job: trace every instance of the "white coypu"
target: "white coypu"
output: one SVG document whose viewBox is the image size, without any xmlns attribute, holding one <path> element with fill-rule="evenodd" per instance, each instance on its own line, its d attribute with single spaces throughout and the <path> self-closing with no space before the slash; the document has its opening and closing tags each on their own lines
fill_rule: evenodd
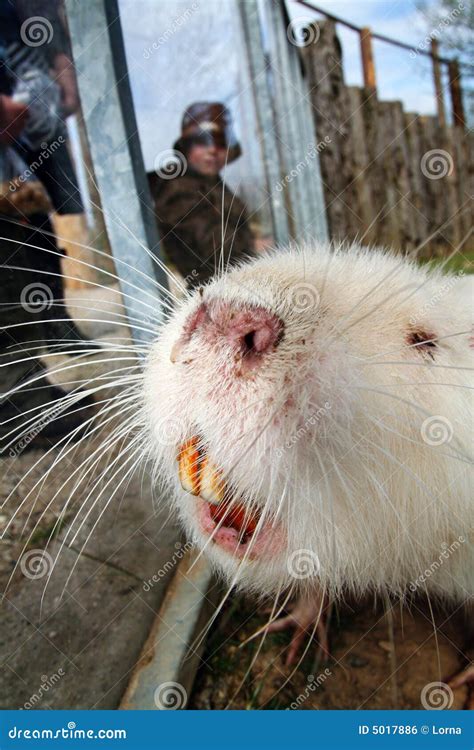
<svg viewBox="0 0 474 750">
<path fill-rule="evenodd" d="M 468 278 L 449 277 L 391 253 L 361 248 L 306 247 L 275 252 L 231 271 L 188 298 L 165 325 L 151 351 L 145 371 L 145 411 L 157 473 L 172 497 L 189 535 L 234 586 L 272 596 L 286 590 L 297 591 L 303 596 L 296 615 L 281 622 L 303 627 L 319 619 L 323 598 L 370 592 L 400 596 L 416 589 L 459 605 L 474 595 L 472 435 L 472 287 Z"/>
</svg>

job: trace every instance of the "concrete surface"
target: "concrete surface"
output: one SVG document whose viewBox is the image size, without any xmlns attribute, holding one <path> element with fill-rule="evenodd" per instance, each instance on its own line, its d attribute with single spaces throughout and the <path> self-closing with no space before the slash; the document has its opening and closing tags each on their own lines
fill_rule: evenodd
<svg viewBox="0 0 474 750">
<path fill-rule="evenodd" d="M 173 570 L 167 565 L 168 576 L 161 583 L 145 591 L 144 583 L 172 559 L 178 534 L 175 526 L 164 523 L 169 512 L 154 513 L 150 494 L 142 491 L 141 477 L 136 476 L 124 494 L 105 515 L 80 558 L 75 549 L 63 548 L 49 579 L 52 564 L 46 560 L 48 572 L 43 576 L 31 580 L 19 570 L 2 603 L 0 637 L 0 708 L 28 707 L 65 709 L 116 708 L 153 622 Z M 60 536 L 46 549 L 54 563 L 62 541 Z M 66 581 L 74 566 L 74 571 L 66 586 Z"/>
</svg>

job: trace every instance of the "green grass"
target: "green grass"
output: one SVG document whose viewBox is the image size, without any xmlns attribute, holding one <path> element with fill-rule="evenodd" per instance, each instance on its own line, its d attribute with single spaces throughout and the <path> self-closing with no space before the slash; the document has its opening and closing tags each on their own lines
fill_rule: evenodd
<svg viewBox="0 0 474 750">
<path fill-rule="evenodd" d="M 456 254 L 443 266 L 443 270 L 447 273 L 458 273 L 463 270 L 465 274 L 470 274 L 474 273 L 474 250 L 462 251 Z M 436 258 L 425 261 L 429 266 L 434 268 L 441 265 L 444 262 L 442 258 Z"/>
<path fill-rule="evenodd" d="M 65 519 L 57 521 L 58 520 L 53 520 L 49 526 L 45 527 L 38 527 L 31 537 L 28 544 L 29 547 L 34 546 L 50 539 L 57 537 L 59 533 L 65 524 Z"/>
</svg>

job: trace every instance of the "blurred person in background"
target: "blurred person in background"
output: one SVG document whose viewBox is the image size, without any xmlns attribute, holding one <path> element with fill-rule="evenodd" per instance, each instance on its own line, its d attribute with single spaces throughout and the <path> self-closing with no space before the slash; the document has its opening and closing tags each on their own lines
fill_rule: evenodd
<svg viewBox="0 0 474 750">
<path fill-rule="evenodd" d="M 35 444 L 41 439 L 52 445 L 57 438 L 81 425 L 92 400 L 79 393 L 80 407 L 59 408 L 66 391 L 52 383 L 37 356 L 42 344 L 51 343 L 51 351 L 67 350 L 79 342 L 91 347 L 65 312 L 60 262 L 59 252 L 48 216 L 51 206 L 61 213 L 79 213 L 83 208 L 67 147 L 63 119 L 75 107 L 76 99 L 70 60 L 66 52 L 65 32 L 58 13 L 57 4 L 52 2 L 10 2 L 0 0 L 0 262 L 2 269 L 2 295 L 0 313 L 0 452 L 4 451 L 7 432 L 21 428 L 26 411 L 33 410 L 26 418 L 41 415 L 42 407 L 58 405 L 58 414 L 44 425 L 35 437 Z M 47 35 L 45 44 L 28 43 L 28 25 L 32 11 L 43 18 Z M 49 75 L 57 75 L 57 84 Z"/>
<path fill-rule="evenodd" d="M 156 215 L 166 256 L 184 278 L 189 288 L 199 286 L 213 276 L 223 260 L 224 267 L 251 255 L 257 247 L 249 227 L 246 206 L 225 184 L 220 176 L 221 169 L 241 156 L 241 148 L 233 130 L 231 113 L 223 103 L 198 102 L 190 105 L 184 112 L 180 136 L 174 145 L 175 157 L 148 175 Z"/>
<path fill-rule="evenodd" d="M 54 252 L 45 252 L 29 248 L 30 266 L 38 271 L 38 280 L 42 281 L 50 288 L 54 304 L 49 308 L 45 317 L 46 339 L 55 340 L 56 350 L 65 352 L 88 340 L 84 337 L 68 314 L 64 302 L 64 288 L 61 270 L 60 255 L 64 254 L 55 241 L 48 212 L 53 210 L 62 215 L 82 214 L 84 210 L 67 142 L 66 117 L 78 110 L 79 102 L 74 68 L 71 59 L 67 32 L 60 0 L 0 0 L 0 75 L 1 93 L 10 97 L 13 103 L 26 105 L 27 111 L 21 131 L 11 140 L 8 161 L 4 158 L 1 179 L 4 185 L 8 184 L 8 193 L 20 219 L 25 196 L 29 195 L 28 223 L 44 232 L 43 239 L 37 234 L 37 243 Z M 43 188 L 49 200 L 49 207 L 40 196 Z M 35 197 L 39 200 L 35 210 Z"/>
</svg>

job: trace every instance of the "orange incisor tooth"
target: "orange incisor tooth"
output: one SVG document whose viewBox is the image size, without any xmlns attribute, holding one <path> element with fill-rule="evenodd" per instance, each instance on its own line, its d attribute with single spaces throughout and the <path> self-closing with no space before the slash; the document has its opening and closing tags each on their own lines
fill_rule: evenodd
<svg viewBox="0 0 474 750">
<path fill-rule="evenodd" d="M 220 471 L 211 463 L 207 457 L 204 457 L 201 464 L 200 477 L 200 496 L 205 500 L 215 505 L 220 504 L 224 498 L 225 492 L 225 484 Z"/>
<path fill-rule="evenodd" d="M 180 482 L 184 490 L 194 495 L 200 495 L 200 475 L 201 455 L 198 446 L 199 441 L 197 437 L 193 437 L 182 444 L 178 454 L 178 469 Z"/>
</svg>

